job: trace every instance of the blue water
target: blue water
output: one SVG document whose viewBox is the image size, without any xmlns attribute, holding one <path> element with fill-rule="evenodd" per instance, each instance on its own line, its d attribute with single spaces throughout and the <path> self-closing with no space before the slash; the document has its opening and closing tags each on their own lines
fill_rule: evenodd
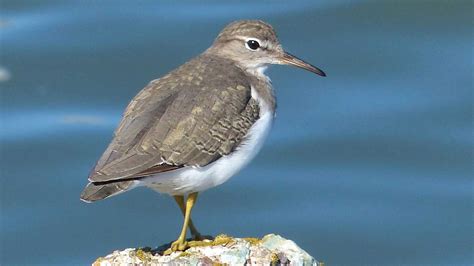
<svg viewBox="0 0 474 266">
<path fill-rule="evenodd" d="M 277 120 L 263 150 L 252 164 L 224 185 L 203 193 L 193 214 L 198 227 L 205 234 L 224 233 L 235 236 L 262 236 L 268 233 L 277 233 L 292 239 L 314 256 L 330 265 L 436 265 L 473 265 L 473 105 L 472 3 L 468 1 L 207 1 L 210 5 L 199 5 L 195 2 L 119 1 L 26 1 L 2 0 L 0 15 L 1 51 L 0 74 L 1 112 L 1 228 L 0 265 L 45 264 L 89 264 L 97 257 L 125 247 L 156 246 L 173 240 L 180 230 L 182 218 L 172 199 L 149 190 L 138 189 L 92 205 L 78 200 L 89 171 L 106 147 L 127 103 L 150 80 L 159 77 L 207 48 L 221 28 L 233 19 L 260 18 L 274 24 L 284 48 L 324 70 L 329 76 L 324 79 L 301 70 L 278 66 L 269 70 L 278 98 Z"/>
</svg>

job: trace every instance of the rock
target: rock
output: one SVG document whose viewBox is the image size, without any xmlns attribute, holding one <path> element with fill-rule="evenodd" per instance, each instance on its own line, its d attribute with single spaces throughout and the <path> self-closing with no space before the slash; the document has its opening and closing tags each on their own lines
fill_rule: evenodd
<svg viewBox="0 0 474 266">
<path fill-rule="evenodd" d="M 224 265 L 279 265 L 323 265 L 323 263 L 317 261 L 305 251 L 300 248 L 292 241 L 275 234 L 268 234 L 261 239 L 253 238 L 235 238 L 224 235 L 217 236 L 214 240 L 192 241 L 189 242 L 190 248 L 184 251 L 178 251 L 166 256 L 161 254 L 169 245 L 153 250 L 149 248 L 140 249 L 130 248 L 120 251 L 115 251 L 107 256 L 98 258 L 92 265 L 97 266 L 126 265 Z"/>
</svg>

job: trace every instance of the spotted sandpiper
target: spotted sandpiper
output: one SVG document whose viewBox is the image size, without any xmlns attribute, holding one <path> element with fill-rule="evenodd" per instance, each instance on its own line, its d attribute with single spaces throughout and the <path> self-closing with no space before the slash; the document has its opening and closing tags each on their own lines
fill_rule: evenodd
<svg viewBox="0 0 474 266">
<path fill-rule="evenodd" d="M 322 76 L 326 75 L 323 71 L 284 51 L 272 26 L 260 20 L 244 20 L 234 22 L 226 26 L 218 35 L 211 47 L 198 56 L 162 77 L 152 81 L 132 100 L 126 109 L 112 141 L 99 160 L 88 178 L 89 182 L 80 197 L 83 201 L 92 202 L 113 196 L 139 186 L 145 186 L 174 197 L 184 216 L 184 223 L 178 239 L 172 243 L 168 252 L 187 249 L 186 232 L 188 227 L 194 239 L 201 238 L 190 217 L 199 192 L 222 184 L 252 160 L 260 149 L 271 127 L 275 112 L 275 99 L 269 78 L 263 73 L 269 64 L 280 64 L 297 66 Z"/>
</svg>

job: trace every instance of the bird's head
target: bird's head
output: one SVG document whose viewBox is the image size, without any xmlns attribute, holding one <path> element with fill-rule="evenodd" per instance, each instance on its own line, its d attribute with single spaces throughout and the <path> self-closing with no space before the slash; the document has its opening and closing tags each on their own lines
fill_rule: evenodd
<svg viewBox="0 0 474 266">
<path fill-rule="evenodd" d="M 236 61 L 239 66 L 248 71 L 262 73 L 269 64 L 292 65 L 312 72 L 321 76 L 326 76 L 324 72 L 318 68 L 284 51 L 272 26 L 260 20 L 244 20 L 234 22 L 228 25 L 222 30 L 209 50 L 220 56 Z"/>
</svg>

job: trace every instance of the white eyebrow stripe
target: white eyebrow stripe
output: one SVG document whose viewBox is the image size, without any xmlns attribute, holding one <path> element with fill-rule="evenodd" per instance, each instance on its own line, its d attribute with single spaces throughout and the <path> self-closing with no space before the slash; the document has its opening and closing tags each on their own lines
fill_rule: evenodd
<svg viewBox="0 0 474 266">
<path fill-rule="evenodd" d="M 255 40 L 259 42 L 260 44 L 264 43 L 266 43 L 258 38 L 253 37 L 239 36 L 235 36 L 236 39 L 238 39 L 242 40 L 246 42 L 250 40 Z"/>
<path fill-rule="evenodd" d="M 246 42 L 250 40 L 254 40 L 260 42 L 258 43 L 262 44 L 262 41 L 260 39 L 252 37 L 244 37 L 244 38 Z"/>
</svg>

